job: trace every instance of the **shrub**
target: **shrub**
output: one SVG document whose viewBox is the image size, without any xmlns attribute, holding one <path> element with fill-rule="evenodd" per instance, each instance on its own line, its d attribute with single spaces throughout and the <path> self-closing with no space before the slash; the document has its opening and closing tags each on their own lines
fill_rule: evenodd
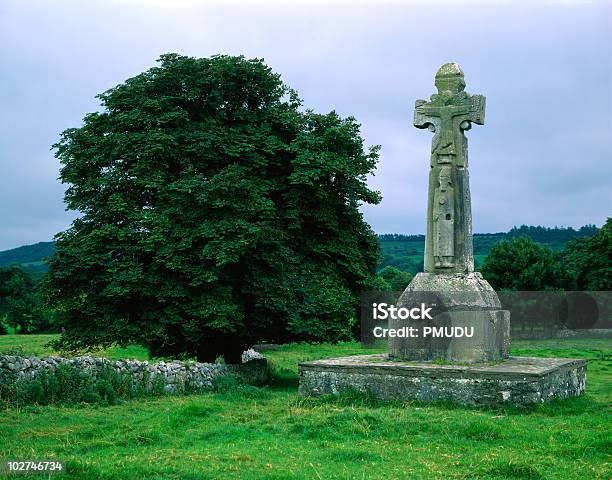
<svg viewBox="0 0 612 480">
<path fill-rule="evenodd" d="M 83 403 L 105 405 L 113 405 L 118 403 L 121 398 L 133 398 L 135 391 L 144 396 L 146 389 L 141 385 L 139 389 L 135 389 L 135 383 L 128 373 L 122 375 L 110 368 L 100 370 L 95 378 L 87 372 L 72 365 L 62 364 L 53 369 L 42 369 L 33 380 L 16 380 L 15 374 L 9 373 L 0 377 L 0 401 L 8 405 L 21 406 L 33 404 L 44 405 L 72 405 Z"/>
</svg>

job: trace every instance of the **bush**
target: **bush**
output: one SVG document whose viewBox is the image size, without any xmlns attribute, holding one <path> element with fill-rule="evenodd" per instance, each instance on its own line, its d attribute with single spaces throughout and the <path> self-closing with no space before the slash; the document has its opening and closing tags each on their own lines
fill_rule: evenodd
<svg viewBox="0 0 612 480">
<path fill-rule="evenodd" d="M 575 280 L 577 289 L 587 291 L 612 291 L 612 218 L 608 218 L 600 230 L 591 237 L 580 238 L 567 244 L 563 256 L 569 270 Z"/>
<path fill-rule="evenodd" d="M 110 368 L 101 370 L 95 379 L 83 370 L 71 365 L 59 365 L 54 369 L 42 369 L 32 381 L 16 380 L 15 374 L 6 374 L 0 377 L 0 401 L 8 405 L 21 406 L 33 404 L 42 405 L 73 405 L 81 403 L 104 405 L 113 405 L 119 403 L 120 398 L 131 398 L 145 394 L 144 385 L 137 389 L 135 383 L 129 374 L 120 374 Z"/>
<path fill-rule="evenodd" d="M 403 292 L 404 290 L 412 280 L 413 276 L 410 272 L 403 271 L 399 269 L 392 266 L 386 266 L 377 273 L 390 285 L 392 291 Z"/>
<path fill-rule="evenodd" d="M 240 377 L 236 375 L 225 375 L 214 378 L 212 382 L 214 390 L 219 393 L 225 393 L 236 392 L 243 383 Z"/>
<path fill-rule="evenodd" d="M 562 290 L 571 287 L 571 278 L 561 261 L 560 257 L 549 248 L 527 237 L 521 237 L 510 240 L 504 240 L 495 245 L 485 259 L 482 266 L 482 274 L 495 290 L 529 291 L 552 290 Z"/>
</svg>

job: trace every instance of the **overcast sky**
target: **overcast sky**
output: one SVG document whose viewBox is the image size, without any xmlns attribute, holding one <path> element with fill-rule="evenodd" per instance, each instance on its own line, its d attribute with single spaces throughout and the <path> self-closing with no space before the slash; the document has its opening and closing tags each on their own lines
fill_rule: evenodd
<svg viewBox="0 0 612 480">
<path fill-rule="evenodd" d="M 65 211 L 62 199 L 65 187 L 57 180 L 59 165 L 50 148 L 63 129 L 79 126 L 84 115 L 99 108 L 95 95 L 154 65 L 157 57 L 166 51 L 201 57 L 220 53 L 262 58 L 315 110 L 355 116 L 361 124 L 366 143 L 382 145 L 381 162 L 370 186 L 382 192 L 383 200 L 379 206 L 363 208 L 367 220 L 377 232 L 424 233 L 431 132 L 412 127 L 414 100 L 434 94 L 433 78 L 440 64 L 457 61 L 465 71 L 468 92 L 487 96 L 486 124 L 468 131 L 474 232 L 506 231 L 514 225 L 579 226 L 590 223 L 600 225 L 612 212 L 612 13 L 609 1 L 456 2 L 314 2 L 288 5 L 281 2 L 111 1 L 49 1 L 1 0 L 0 9 L 0 250 L 49 239 L 69 225 L 75 214 Z"/>
</svg>

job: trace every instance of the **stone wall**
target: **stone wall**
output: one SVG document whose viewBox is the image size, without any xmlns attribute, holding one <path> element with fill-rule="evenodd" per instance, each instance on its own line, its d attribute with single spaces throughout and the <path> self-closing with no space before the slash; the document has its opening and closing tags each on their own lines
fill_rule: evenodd
<svg viewBox="0 0 612 480">
<path fill-rule="evenodd" d="M 269 380 L 269 369 L 265 358 L 253 350 L 248 350 L 242 354 L 243 363 L 239 365 L 214 364 L 185 361 L 158 362 L 154 363 L 134 360 L 121 360 L 113 361 L 103 358 L 85 356 L 70 358 L 51 356 L 43 358 L 5 355 L 0 355 L 0 376 L 15 382 L 31 381 L 43 370 L 54 370 L 60 365 L 70 365 L 88 373 L 94 379 L 105 369 L 111 369 L 121 375 L 127 375 L 133 378 L 134 384 L 139 383 L 144 386 L 145 391 L 151 391 L 156 386 L 161 385 L 166 393 L 174 393 L 189 390 L 204 390 L 213 388 L 213 378 L 230 375 L 235 375 L 241 378 L 246 384 L 263 385 Z"/>
</svg>

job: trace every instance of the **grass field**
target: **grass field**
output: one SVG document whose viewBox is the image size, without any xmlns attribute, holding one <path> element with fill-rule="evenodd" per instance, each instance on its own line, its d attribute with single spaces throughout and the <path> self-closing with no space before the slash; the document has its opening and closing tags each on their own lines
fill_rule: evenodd
<svg viewBox="0 0 612 480">
<path fill-rule="evenodd" d="M 38 334 L 36 335 L 8 335 L 0 336 L 0 354 L 27 355 L 39 356 L 60 355 L 60 353 L 55 351 L 51 348 L 45 345 L 58 337 L 58 335 L 46 334 Z M 134 345 L 126 348 L 112 348 L 91 353 L 91 355 L 108 358 L 113 360 L 124 359 L 148 360 L 148 355 L 146 350 L 142 347 Z"/>
<path fill-rule="evenodd" d="M 364 352 L 358 344 L 324 345 L 291 345 L 266 353 L 276 372 L 270 388 L 222 394 L 218 393 L 128 401 L 116 406 L 36 407 L 0 411 L 0 458 L 57 459 L 67 461 L 70 474 L 62 478 L 89 479 L 405 479 L 611 479 L 612 428 L 610 406 L 612 402 L 612 348 L 609 340 L 574 340 L 514 341 L 512 349 L 513 355 L 580 357 L 589 359 L 587 393 L 579 398 L 537 406 L 527 412 L 509 409 L 481 410 L 448 405 L 384 403 L 348 396 L 337 399 L 301 399 L 296 395 L 298 361 Z M 48 354 L 48 336 L 0 336 L 0 352 L 22 344 L 23 353 Z M 146 352 L 137 346 L 126 350 L 114 349 L 101 353 L 110 358 L 146 358 Z"/>
</svg>

